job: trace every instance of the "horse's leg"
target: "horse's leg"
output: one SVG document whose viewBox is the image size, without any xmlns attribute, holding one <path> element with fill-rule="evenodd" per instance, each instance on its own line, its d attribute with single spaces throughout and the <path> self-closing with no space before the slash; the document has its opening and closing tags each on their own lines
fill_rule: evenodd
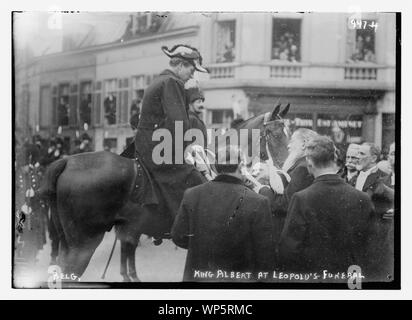
<svg viewBox="0 0 412 320">
<path fill-rule="evenodd" d="M 50 208 L 50 219 L 48 216 L 48 225 L 49 237 L 51 241 L 51 250 L 50 259 L 51 257 L 50 265 L 54 265 L 58 263 L 58 258 L 61 253 L 61 250 L 59 253 L 60 240 L 60 236 L 58 232 L 57 228 L 55 224 L 55 217 L 57 214 L 55 205 L 51 205 Z"/>
<path fill-rule="evenodd" d="M 55 246 L 57 243 L 58 249 L 57 251 L 58 253 L 56 261 L 57 265 L 58 265 L 64 268 L 66 264 L 67 260 L 67 256 L 69 252 L 69 248 L 67 243 L 65 239 L 63 238 L 59 238 L 54 240 Z"/>
<path fill-rule="evenodd" d="M 69 275 L 74 275 L 77 277 L 81 277 L 86 269 L 96 249 L 101 242 L 104 236 L 104 232 L 98 234 L 93 237 L 89 237 L 80 243 L 69 247 L 69 251 L 67 256 L 66 267 L 64 272 Z"/>
<path fill-rule="evenodd" d="M 130 278 L 133 282 L 140 282 L 140 280 L 137 275 L 135 264 L 135 255 L 136 249 L 138 245 L 140 236 L 138 236 L 136 242 L 129 242 L 125 245 L 127 245 L 127 252 L 128 270 L 128 274 Z"/>
<path fill-rule="evenodd" d="M 127 246 L 127 242 L 123 240 L 121 240 L 121 246 L 120 261 L 121 259 L 120 273 L 123 278 L 123 281 L 126 282 L 130 282 L 131 280 L 128 275 L 127 264 L 128 257 Z"/>
</svg>

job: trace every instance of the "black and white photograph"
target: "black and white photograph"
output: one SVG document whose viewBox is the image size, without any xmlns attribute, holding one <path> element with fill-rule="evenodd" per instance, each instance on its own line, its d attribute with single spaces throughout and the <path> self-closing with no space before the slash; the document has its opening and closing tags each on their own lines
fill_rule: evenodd
<svg viewBox="0 0 412 320">
<path fill-rule="evenodd" d="M 12 206 L 11 218 L 12 249 L 10 282 L 14 289 L 117 288 L 240 289 L 400 289 L 400 156 L 400 67 L 401 13 L 394 11 L 321 12 L 317 11 L 276 11 L 267 11 L 65 11 L 61 10 L 41 11 L 23 10 L 10 12 L 12 35 Z"/>
</svg>

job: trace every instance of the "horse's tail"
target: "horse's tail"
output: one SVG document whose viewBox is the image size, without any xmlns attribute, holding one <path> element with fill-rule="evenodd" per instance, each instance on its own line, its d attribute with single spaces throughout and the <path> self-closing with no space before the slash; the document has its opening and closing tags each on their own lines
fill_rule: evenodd
<svg viewBox="0 0 412 320">
<path fill-rule="evenodd" d="M 68 159 L 64 158 L 51 163 L 49 167 L 48 167 L 42 180 L 42 183 L 39 190 L 39 195 L 41 198 L 43 200 L 50 203 L 56 201 L 57 187 L 57 182 L 58 178 L 64 170 L 66 168 L 67 160 Z"/>
<path fill-rule="evenodd" d="M 58 246 L 60 239 L 64 239 L 64 234 L 57 210 L 57 182 L 59 177 L 62 173 L 66 167 L 67 163 L 67 159 L 63 158 L 56 161 L 51 164 L 47 169 L 42 182 L 39 192 L 40 198 L 47 203 L 50 210 L 50 219 L 48 224 L 49 232 L 49 236 L 52 242 L 56 242 Z M 54 254 L 58 254 L 58 249 Z"/>
</svg>

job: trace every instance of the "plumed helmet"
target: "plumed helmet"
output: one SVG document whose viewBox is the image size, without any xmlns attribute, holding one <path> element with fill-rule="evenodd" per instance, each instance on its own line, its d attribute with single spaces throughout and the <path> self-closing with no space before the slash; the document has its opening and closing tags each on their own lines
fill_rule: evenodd
<svg viewBox="0 0 412 320">
<path fill-rule="evenodd" d="M 191 47 L 187 45 L 178 44 L 173 47 L 169 50 L 166 46 L 162 46 L 161 48 L 162 50 L 168 57 L 173 58 L 177 57 L 187 61 L 191 63 L 195 68 L 197 71 L 205 73 L 210 73 L 207 69 L 202 66 L 202 58 L 199 52 L 196 48 Z"/>
</svg>

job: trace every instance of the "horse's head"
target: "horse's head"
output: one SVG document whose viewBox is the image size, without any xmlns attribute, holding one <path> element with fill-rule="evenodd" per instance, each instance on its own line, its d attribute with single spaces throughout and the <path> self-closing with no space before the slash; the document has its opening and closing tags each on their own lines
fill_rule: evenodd
<svg viewBox="0 0 412 320">
<path fill-rule="evenodd" d="M 275 107 L 273 111 L 265 114 L 261 115 L 260 136 L 260 160 L 269 160 L 267 151 L 269 151 L 275 165 L 280 168 L 284 162 L 288 155 L 288 151 L 287 146 L 289 141 L 290 133 L 289 128 L 285 125 L 284 118 L 288 111 L 290 106 L 290 103 L 280 112 L 281 106 L 280 104 Z"/>
<path fill-rule="evenodd" d="M 241 148 L 246 152 L 247 149 L 247 164 L 256 163 L 255 159 L 264 160 L 268 160 L 268 149 L 275 165 L 280 168 L 287 157 L 288 153 L 287 147 L 290 135 L 288 127 L 286 126 L 283 118 L 287 113 L 289 109 L 289 104 L 280 112 L 281 106 L 280 104 L 273 109 L 273 111 L 262 114 L 236 124 L 233 128 L 239 131 L 243 129 L 249 130 L 248 139 L 244 141 L 240 139 Z M 255 129 L 259 130 L 259 135 L 250 134 L 250 130 Z M 259 146 L 258 150 L 254 149 Z"/>
</svg>

